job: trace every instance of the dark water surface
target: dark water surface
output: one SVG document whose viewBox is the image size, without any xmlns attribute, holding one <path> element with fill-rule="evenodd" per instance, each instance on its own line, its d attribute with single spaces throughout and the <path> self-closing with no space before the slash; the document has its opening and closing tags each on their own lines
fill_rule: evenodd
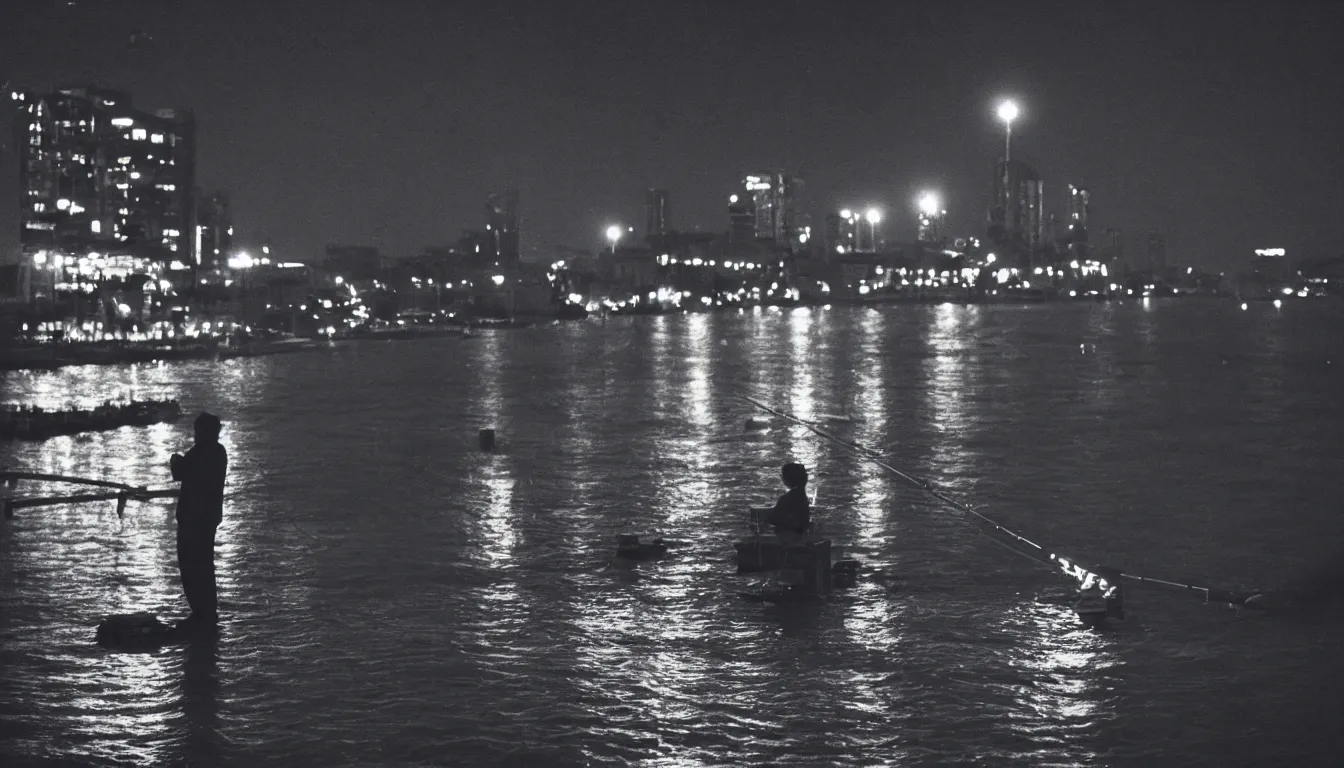
<svg viewBox="0 0 1344 768">
<path fill-rule="evenodd" d="M 749 390 L 806 418 L 847 411 L 858 420 L 833 430 L 871 445 L 891 444 L 891 460 L 1062 553 L 1144 574 L 1223 586 L 1274 586 L 1344 547 L 1343 310 L 1336 304 L 1255 305 L 1192 301 L 1027 307 L 916 307 L 787 311 L 612 320 L 420 342 L 353 344 L 318 353 L 207 364 L 170 364 L 7 375 L 3 399 L 52 406 L 117 397 L 173 397 L 224 416 L 231 486 L 217 553 L 225 624 L 218 641 L 142 654 L 108 654 L 91 643 L 102 614 L 146 610 L 181 616 L 169 504 L 138 504 L 119 522 L 110 503 L 23 511 L 0 525 L 0 764 L 50 757 L 137 765 L 764 765 L 1340 765 L 1344 623 L 1242 614 L 1182 593 L 1131 590 L 1131 621 L 1107 635 L 1081 630 L 1062 601 L 1066 582 L 993 545 L 955 513 L 799 427 L 744 435 L 750 408 L 731 396 Z M 744 509 L 778 495 L 777 466 L 791 457 L 806 463 L 819 483 L 819 524 L 870 564 L 900 577 L 891 587 L 871 580 L 817 608 L 766 609 L 736 596 L 756 582 L 733 574 L 731 542 L 744 532 Z M 167 457 L 190 440 L 188 423 L 0 447 L 6 465 L 151 485 L 168 482 Z M 660 533 L 677 542 L 675 558 L 633 571 L 606 567 L 619 532 Z M 475 431 L 495 425 L 501 451 L 480 454 Z"/>
</svg>

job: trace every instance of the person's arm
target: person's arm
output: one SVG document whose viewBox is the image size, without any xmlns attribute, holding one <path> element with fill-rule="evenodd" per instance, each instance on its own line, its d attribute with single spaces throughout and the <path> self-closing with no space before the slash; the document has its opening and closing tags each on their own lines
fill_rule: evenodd
<svg viewBox="0 0 1344 768">
<path fill-rule="evenodd" d="M 195 461 L 195 448 L 187 450 L 186 455 L 174 454 L 170 460 L 170 469 L 173 480 L 178 481 L 184 481 L 190 476 L 194 469 Z"/>
<path fill-rule="evenodd" d="M 754 507 L 750 509 L 750 518 L 752 522 L 758 525 L 773 524 L 776 522 L 782 501 L 782 498 L 774 505 L 770 507 Z"/>
</svg>

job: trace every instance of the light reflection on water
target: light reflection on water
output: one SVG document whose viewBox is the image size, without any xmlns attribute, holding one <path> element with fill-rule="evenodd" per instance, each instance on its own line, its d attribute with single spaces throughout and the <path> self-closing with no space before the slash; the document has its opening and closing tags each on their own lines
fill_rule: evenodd
<svg viewBox="0 0 1344 768">
<path fill-rule="evenodd" d="M 743 435 L 748 409 L 730 395 L 749 387 L 805 416 L 852 411 L 828 430 L 871 446 L 890 444 L 896 465 L 930 476 L 1053 546 L 1121 566 L 1276 580 L 1339 534 L 1340 473 L 1322 470 L 1338 456 L 1338 383 L 1323 359 L 1344 360 L 1328 314 L 1255 321 L 1233 306 L 1158 302 L 1040 307 L 924 307 L 623 318 L 457 340 L 357 345 L 306 355 L 206 364 L 81 369 L 6 378 L 6 401 L 66 400 L 72 386 L 94 403 L 130 392 L 224 412 L 231 490 L 217 558 L 226 623 L 217 648 L 175 647 L 143 656 L 109 655 L 89 646 L 93 625 L 103 613 L 145 609 L 180 616 L 170 504 L 133 505 L 122 522 L 105 506 L 23 512 L 0 526 L 0 758 L 49 754 L 152 765 L 217 758 L 226 764 L 428 762 L 547 764 L 1314 764 L 1330 731 L 1311 697 L 1338 663 L 1318 630 L 1224 615 L 1180 596 L 1135 592 L 1126 629 L 1101 635 L 1081 630 L 1058 596 L 1062 583 L 985 544 L 959 518 L 807 431 L 780 424 L 766 435 Z M 826 531 L 896 579 L 864 582 L 821 607 L 778 611 L 738 599 L 753 581 L 735 576 L 728 554 L 743 530 L 743 506 L 778 495 L 778 465 L 793 456 L 817 471 Z M 6 464 L 156 486 L 167 482 L 166 457 L 189 443 L 189 418 L 178 425 L 3 447 Z M 620 532 L 664 535 L 677 543 L 670 559 L 629 569 L 604 568 Z M 483 455 L 474 442 L 478 427 L 497 427 L 499 450 Z M 1234 744 L 1221 736 L 1247 722 L 1276 724 Z M 1221 695 L 1237 681 L 1224 667 L 1255 680 L 1254 695 Z M 1218 507 L 1217 526 L 1192 516 L 1202 503 Z"/>
</svg>

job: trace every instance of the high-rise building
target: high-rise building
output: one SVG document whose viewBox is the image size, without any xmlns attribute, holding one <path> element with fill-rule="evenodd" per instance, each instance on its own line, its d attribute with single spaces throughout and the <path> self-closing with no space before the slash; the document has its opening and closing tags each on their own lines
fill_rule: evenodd
<svg viewBox="0 0 1344 768">
<path fill-rule="evenodd" d="M 658 189 L 648 189 L 646 197 L 646 235 L 653 236 L 660 236 L 668 233 L 670 226 L 669 195 L 668 190 Z"/>
<path fill-rule="evenodd" d="M 730 240 L 739 243 L 745 243 L 754 241 L 756 233 L 755 212 L 753 201 L 749 195 L 734 194 L 729 197 Z"/>
<path fill-rule="evenodd" d="M 1071 240 L 1078 242 L 1087 242 L 1088 220 L 1090 209 L 1090 194 L 1088 190 L 1071 184 L 1069 188 L 1069 228 Z"/>
<path fill-rule="evenodd" d="M 516 264 L 520 257 L 520 235 L 519 196 L 517 190 L 510 190 L 500 195 L 491 195 L 487 202 L 487 230 L 493 238 L 496 258 L 501 264 Z"/>
<path fill-rule="evenodd" d="M 730 216 L 744 215 L 745 211 L 740 209 L 749 207 L 752 218 L 753 235 L 756 240 L 772 242 L 779 245 L 790 245 L 796 241 L 798 228 L 795 200 L 802 187 L 802 180 L 780 172 L 770 171 L 748 175 L 743 181 L 744 191 L 735 196 L 740 200 L 730 205 Z M 735 213 L 733 206 L 737 206 L 739 210 Z"/>
<path fill-rule="evenodd" d="M 945 223 L 946 211 L 936 204 L 936 200 L 928 204 L 921 202 L 918 220 L 918 241 L 925 243 L 934 244 L 943 242 L 945 238 Z"/>
<path fill-rule="evenodd" d="M 1116 264 L 1120 264 L 1124 262 L 1124 255 L 1122 234 L 1120 230 L 1115 228 L 1107 228 L 1103 234 L 1103 240 L 1101 257 L 1106 260 Z"/>
<path fill-rule="evenodd" d="M 1019 160 L 1013 160 L 1006 163 L 1001 160 L 996 165 L 995 186 L 995 206 L 990 213 L 990 233 L 992 238 L 1002 244 L 1024 248 L 1030 253 L 1043 246 L 1045 237 L 1044 225 L 1046 221 L 1043 210 L 1044 185 L 1034 168 Z"/>
<path fill-rule="evenodd" d="M 853 211 L 846 209 L 841 211 L 828 214 L 826 218 L 825 247 L 827 253 L 831 255 L 849 253 L 858 250 L 858 226 L 859 216 Z"/>
<path fill-rule="evenodd" d="M 1147 268 L 1156 272 L 1163 269 L 1167 266 L 1165 238 L 1160 232 L 1148 232 L 1146 238 Z"/>
<path fill-rule="evenodd" d="M 72 254 L 121 252 L 186 266 L 195 262 L 194 239 L 195 123 L 191 112 L 165 109 L 149 112 L 133 108 L 129 94 L 99 87 L 69 87 L 47 93 L 13 92 L 11 98 L 18 110 L 15 129 L 20 171 L 21 240 L 26 254 L 43 250 Z"/>
<path fill-rule="evenodd" d="M 225 266 L 232 253 L 233 225 L 229 200 L 222 191 L 204 197 L 198 190 L 196 196 L 196 210 L 195 241 L 193 245 L 197 266 L 207 270 Z"/>
</svg>

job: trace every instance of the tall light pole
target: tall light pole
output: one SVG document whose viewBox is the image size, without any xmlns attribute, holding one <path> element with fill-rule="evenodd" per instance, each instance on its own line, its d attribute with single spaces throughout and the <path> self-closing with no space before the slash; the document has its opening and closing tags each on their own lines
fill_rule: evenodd
<svg viewBox="0 0 1344 768">
<path fill-rule="evenodd" d="M 876 227 L 880 222 L 882 218 L 881 211 L 875 207 L 870 207 L 864 216 L 870 225 L 870 244 L 873 252 L 877 252 Z"/>
<path fill-rule="evenodd" d="M 1011 127 L 1012 123 L 1019 115 L 1019 110 L 1015 102 L 1010 100 L 1006 100 L 999 105 L 997 112 L 998 117 L 1005 124 L 1005 164 L 1011 159 Z"/>
<path fill-rule="evenodd" d="M 1012 175 L 1010 170 L 1011 148 L 1011 124 L 1019 115 L 1019 110 L 1015 102 L 1011 100 L 1005 100 L 998 105 L 997 116 L 1005 124 L 1005 154 L 1002 175 L 1003 197 L 1002 201 L 1003 211 L 1003 229 L 1005 238 L 1016 229 L 1017 219 L 1013 204 Z"/>
<path fill-rule="evenodd" d="M 935 242 L 941 239 L 942 217 L 945 212 L 941 207 L 941 202 L 937 194 L 931 191 L 925 191 L 918 199 L 918 208 L 920 212 L 920 222 L 918 236 L 921 241 Z"/>
<path fill-rule="evenodd" d="M 611 244 L 611 249 L 614 257 L 616 252 L 617 243 L 623 233 L 622 227 L 618 225 L 611 225 L 606 230 L 606 236 Z"/>
</svg>

